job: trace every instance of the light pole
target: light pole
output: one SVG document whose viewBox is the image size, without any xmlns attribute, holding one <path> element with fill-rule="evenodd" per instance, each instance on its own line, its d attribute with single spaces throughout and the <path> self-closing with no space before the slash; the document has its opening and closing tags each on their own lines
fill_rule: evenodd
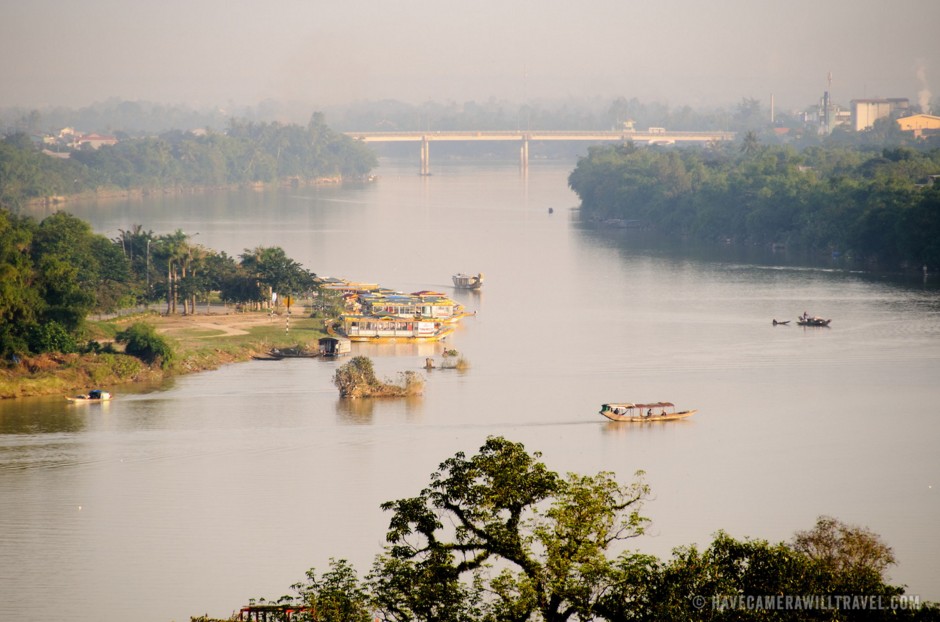
<svg viewBox="0 0 940 622">
<path fill-rule="evenodd" d="M 148 298 L 150 293 L 150 251 L 151 239 L 148 237 L 146 247 L 146 282 Z"/>
</svg>

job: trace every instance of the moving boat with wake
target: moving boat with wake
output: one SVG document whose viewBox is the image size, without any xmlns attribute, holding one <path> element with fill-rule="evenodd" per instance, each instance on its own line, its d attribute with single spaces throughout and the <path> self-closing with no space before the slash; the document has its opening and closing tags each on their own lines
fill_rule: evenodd
<svg viewBox="0 0 940 622">
<path fill-rule="evenodd" d="M 655 402 L 651 403 L 604 403 L 598 413 L 613 421 L 624 422 L 653 422 L 677 420 L 686 418 L 696 413 L 696 409 L 677 411 L 675 405 L 670 402 Z"/>
</svg>

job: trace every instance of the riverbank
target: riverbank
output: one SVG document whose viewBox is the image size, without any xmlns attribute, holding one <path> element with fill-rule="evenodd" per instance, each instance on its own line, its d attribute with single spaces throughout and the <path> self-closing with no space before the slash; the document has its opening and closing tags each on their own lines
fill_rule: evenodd
<svg viewBox="0 0 940 622">
<path fill-rule="evenodd" d="M 26 208 L 56 208 L 75 201 L 102 201 L 136 199 L 157 195 L 176 196 L 208 194 L 218 192 L 250 189 L 261 191 L 276 188 L 292 188 L 335 185 L 348 181 L 371 181 L 375 178 L 371 175 L 365 179 L 346 180 L 339 176 L 306 179 L 298 177 L 283 178 L 275 182 L 262 182 L 198 186 L 183 186 L 179 185 L 150 188 L 137 187 L 133 188 L 103 187 L 71 194 L 57 195 L 50 195 L 29 199 L 26 203 Z"/>
<path fill-rule="evenodd" d="M 153 382 L 171 376 L 215 369 L 226 364 L 248 360 L 275 347 L 282 348 L 301 345 L 316 349 L 318 339 L 324 335 L 322 319 L 308 318 L 302 307 L 291 315 L 289 323 L 286 315 L 263 312 L 220 312 L 167 316 L 154 313 L 145 313 L 89 323 L 89 329 L 93 339 L 103 344 L 112 343 L 114 334 L 136 322 L 143 322 L 154 326 L 158 333 L 169 340 L 175 350 L 175 361 L 170 369 L 165 370 L 156 365 L 147 365 L 136 358 L 122 353 L 48 354 L 25 358 L 0 370 L 0 399 L 81 392 L 93 388 L 106 388 L 113 391 L 116 386 L 138 382 Z"/>
</svg>

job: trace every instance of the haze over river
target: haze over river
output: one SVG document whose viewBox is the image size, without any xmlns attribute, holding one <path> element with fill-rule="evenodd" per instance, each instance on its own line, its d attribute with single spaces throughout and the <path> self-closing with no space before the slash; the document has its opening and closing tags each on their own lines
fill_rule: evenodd
<svg viewBox="0 0 940 622">
<path fill-rule="evenodd" d="M 799 267 L 782 255 L 656 247 L 635 231 L 593 229 L 580 224 L 566 179 L 574 163 L 534 163 L 526 181 L 513 163 L 432 163 L 433 177 L 417 176 L 417 162 L 384 162 L 374 184 L 168 198 L 68 207 L 110 238 L 138 223 L 160 235 L 182 228 L 197 242 L 236 256 L 248 248 L 277 245 L 316 274 L 373 282 L 407 292 L 423 289 L 444 290 L 475 312 L 447 341 L 471 362 L 469 371 L 428 371 L 425 396 L 409 400 L 340 400 L 330 379 L 338 362 L 309 359 L 234 364 L 212 372 L 183 376 L 160 387 L 108 387 L 118 396 L 111 404 L 71 406 L 61 397 L 0 402 L 0 592 L 4 619 L 35 620 L 181 622 L 193 615 L 227 616 L 254 597 L 278 598 L 311 567 L 324 571 L 331 557 L 349 559 L 364 576 L 383 544 L 388 519 L 379 503 L 419 493 L 438 464 L 458 451 L 475 452 L 490 434 L 521 441 L 557 472 L 613 470 L 626 482 L 641 468 L 654 493 L 643 512 L 653 520 L 651 532 L 626 546 L 667 558 L 673 547 L 695 543 L 705 548 L 716 531 L 777 542 L 812 526 L 821 513 L 868 527 L 892 545 L 899 561 L 889 576 L 925 600 L 940 600 L 940 277 L 894 279 L 829 267 Z M 700 410 L 689 420 L 656 424 L 615 424 L 597 414 L 602 401 L 660 401 Z M 421 368 L 426 356 L 440 356 L 443 345 L 352 346 L 372 358 L 381 377 Z M 481 292 L 454 291 L 449 278 L 455 272 L 486 273 Z M 803 329 L 794 322 L 802 312 L 833 319 L 831 328 Z M 772 326 L 773 318 L 793 320 L 790 326 Z"/>
</svg>

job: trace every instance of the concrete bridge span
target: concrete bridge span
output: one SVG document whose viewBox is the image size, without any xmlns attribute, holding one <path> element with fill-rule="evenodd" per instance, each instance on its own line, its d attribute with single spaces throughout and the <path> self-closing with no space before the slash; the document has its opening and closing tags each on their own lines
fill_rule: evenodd
<svg viewBox="0 0 940 622">
<path fill-rule="evenodd" d="M 420 173 L 424 175 L 430 174 L 430 143 L 449 141 L 513 141 L 520 142 L 520 165 L 523 170 L 527 170 L 529 145 L 530 141 L 584 141 L 597 143 L 604 142 L 623 142 L 630 141 L 649 144 L 673 144 L 681 142 L 704 143 L 734 140 L 735 132 L 666 131 L 662 128 L 651 128 L 647 131 L 466 131 L 433 131 L 369 132 L 344 132 L 348 137 L 365 142 L 420 142 Z"/>
</svg>

